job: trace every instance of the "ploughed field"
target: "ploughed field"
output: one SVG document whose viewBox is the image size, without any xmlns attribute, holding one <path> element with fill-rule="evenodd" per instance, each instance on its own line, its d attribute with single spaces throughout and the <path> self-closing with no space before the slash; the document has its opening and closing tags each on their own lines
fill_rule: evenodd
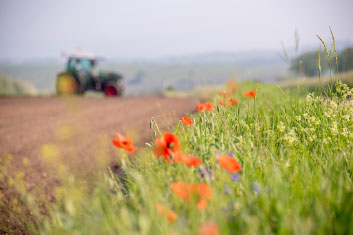
<svg viewBox="0 0 353 235">
<path fill-rule="evenodd" d="M 144 142 L 151 140 L 150 122 L 152 117 L 157 121 L 160 129 L 165 130 L 170 125 L 175 123 L 184 114 L 190 112 L 194 109 L 196 101 L 192 99 L 180 98 L 166 98 L 148 96 L 117 99 L 113 98 L 73 97 L 62 98 L 58 97 L 36 98 L 6 98 L 0 99 L 0 158 L 11 158 L 14 171 L 24 172 L 24 179 L 30 192 L 38 185 L 47 191 L 51 188 L 50 184 L 56 184 L 56 178 L 48 171 L 45 156 L 60 156 L 60 161 L 78 173 L 94 172 L 98 168 L 105 167 L 113 162 L 117 153 L 111 142 L 117 131 L 132 136 L 136 145 L 140 147 L 144 146 Z"/>
</svg>

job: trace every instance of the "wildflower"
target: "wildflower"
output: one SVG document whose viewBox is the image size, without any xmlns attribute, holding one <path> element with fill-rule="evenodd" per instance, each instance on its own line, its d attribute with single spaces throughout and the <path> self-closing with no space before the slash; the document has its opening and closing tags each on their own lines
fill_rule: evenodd
<svg viewBox="0 0 353 235">
<path fill-rule="evenodd" d="M 205 168 L 206 172 L 210 175 L 208 176 L 212 176 L 212 171 L 211 167 L 205 166 Z"/>
<path fill-rule="evenodd" d="M 169 156 L 179 151 L 180 151 L 179 139 L 178 138 L 175 134 L 167 132 L 168 133 L 164 133 L 160 139 L 157 139 L 155 140 L 156 146 L 153 150 L 154 154 L 158 157 L 163 156 L 165 161 L 168 162 L 169 162 Z"/>
<path fill-rule="evenodd" d="M 120 134 L 121 133 L 116 133 L 116 139 L 113 139 L 112 141 L 113 145 L 117 147 L 117 148 L 121 148 L 126 150 L 127 151 L 132 155 L 134 154 L 134 151 L 138 148 L 133 146 L 133 142 L 132 137 L 128 136 L 125 137 Z"/>
<path fill-rule="evenodd" d="M 233 98 L 229 98 L 228 104 L 230 105 L 228 106 L 233 106 L 238 104 L 238 101 L 237 100 Z"/>
<path fill-rule="evenodd" d="M 190 198 L 194 195 L 196 195 L 197 200 L 196 205 L 198 209 L 205 209 L 207 206 L 208 202 L 212 197 L 212 191 L 210 187 L 206 184 L 202 183 L 196 184 L 191 184 L 189 185 L 183 182 L 176 182 L 171 184 L 172 189 L 176 195 L 188 203 L 190 202 Z"/>
<path fill-rule="evenodd" d="M 173 157 L 173 162 L 180 162 L 188 166 L 198 167 L 198 166 L 202 164 L 202 160 L 196 157 L 189 155 L 184 154 L 179 151 L 175 153 Z"/>
<path fill-rule="evenodd" d="M 208 167 L 207 165 L 203 168 L 205 169 L 199 169 L 199 171 L 198 171 L 200 175 L 201 178 L 205 178 L 203 177 L 208 176 L 211 180 L 212 178 L 212 172 L 211 167 Z"/>
<path fill-rule="evenodd" d="M 241 171 L 241 166 L 237 160 L 229 156 L 219 156 L 218 159 L 220 166 L 229 172 L 232 173 Z"/>
<path fill-rule="evenodd" d="M 162 205 L 158 203 L 154 205 L 156 206 L 155 207 L 158 212 L 158 214 L 162 217 L 168 218 L 167 219 L 169 223 L 170 224 L 174 223 L 177 219 L 178 218 L 177 214 L 172 211 L 167 209 Z"/>
<path fill-rule="evenodd" d="M 204 172 L 200 169 L 198 169 L 199 174 L 201 178 L 204 178 L 205 176 Z"/>
<path fill-rule="evenodd" d="M 207 102 L 203 104 L 201 103 L 200 102 L 197 106 L 196 104 L 196 108 L 201 112 L 208 111 L 213 111 L 213 103 L 211 102 Z"/>
<path fill-rule="evenodd" d="M 227 84 L 228 87 L 232 87 L 236 86 L 234 82 L 232 81 L 228 81 Z"/>
<path fill-rule="evenodd" d="M 206 223 L 200 227 L 199 232 L 198 230 L 199 235 L 217 235 L 219 234 L 219 230 L 217 224 L 216 224 L 213 222 L 208 222 Z"/>
<path fill-rule="evenodd" d="M 232 91 L 237 92 L 238 88 L 236 85 L 233 81 L 229 81 L 228 80 L 227 85 L 231 90 Z"/>
<path fill-rule="evenodd" d="M 238 172 L 234 172 L 232 176 L 232 180 L 237 181 L 235 182 L 239 182 L 239 177 L 237 173 Z"/>
<path fill-rule="evenodd" d="M 248 97 L 249 98 L 254 98 L 256 96 L 256 92 L 252 90 L 247 91 L 249 92 L 244 92 L 244 96 Z"/>
<path fill-rule="evenodd" d="M 197 187 L 197 194 L 198 198 L 197 205 L 198 209 L 204 209 L 206 208 L 208 203 L 207 200 L 210 200 L 212 197 L 212 192 L 211 188 L 208 185 L 203 183 L 200 183 L 196 185 L 193 185 Z"/>
<path fill-rule="evenodd" d="M 189 185 L 183 182 L 174 182 L 176 183 L 172 183 L 171 186 L 173 191 L 177 196 L 186 201 L 188 201 L 190 197 L 191 191 Z"/>
<path fill-rule="evenodd" d="M 207 102 L 203 105 L 205 105 L 205 110 L 208 111 L 213 111 L 213 103 L 211 102 Z"/>
<path fill-rule="evenodd" d="M 220 97 L 225 98 L 229 98 L 231 96 L 231 92 L 229 90 L 228 92 L 224 93 L 226 92 L 220 92 L 218 93 Z"/>
<path fill-rule="evenodd" d="M 184 123 L 182 124 L 189 125 L 193 125 L 194 123 L 194 121 L 190 118 L 186 116 L 183 117 L 179 119 Z"/>
<path fill-rule="evenodd" d="M 282 121 L 280 121 L 277 126 L 277 128 L 280 132 L 284 132 L 286 128 Z"/>
<path fill-rule="evenodd" d="M 200 112 L 204 112 L 205 110 L 205 105 L 201 103 L 199 103 L 199 104 L 195 106 Z"/>
<path fill-rule="evenodd" d="M 218 104 L 222 106 L 226 106 L 226 102 L 222 101 L 218 101 Z"/>
</svg>

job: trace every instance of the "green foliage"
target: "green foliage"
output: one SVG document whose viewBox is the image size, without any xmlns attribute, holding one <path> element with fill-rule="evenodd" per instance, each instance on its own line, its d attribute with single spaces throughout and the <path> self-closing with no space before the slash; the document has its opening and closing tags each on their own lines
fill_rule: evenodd
<svg viewBox="0 0 353 235">
<path fill-rule="evenodd" d="M 294 72 L 305 75 L 310 77 L 319 75 L 318 74 L 317 61 L 318 56 L 318 52 L 316 51 L 310 51 L 312 52 L 307 52 L 299 56 L 295 59 L 292 62 L 291 68 L 290 69 Z M 323 71 L 328 71 L 329 67 L 328 60 L 325 52 L 323 50 L 321 53 L 320 51 L 321 69 Z"/>
<path fill-rule="evenodd" d="M 35 88 L 30 83 L 6 77 L 0 72 L 0 96 L 6 96 L 25 95 L 34 95 L 36 92 Z"/>
<path fill-rule="evenodd" d="M 310 51 L 312 52 L 307 52 L 299 56 L 292 61 L 291 71 L 307 76 L 311 77 L 320 75 L 319 74 L 317 63 L 318 59 L 318 51 Z M 342 50 L 337 57 L 338 68 L 338 72 L 348 71 L 353 69 L 353 48 L 347 48 Z M 319 55 L 320 55 L 321 71 L 326 72 L 329 70 L 329 66 L 328 59 L 326 51 L 321 51 Z M 335 70 L 336 61 L 334 56 L 330 56 L 331 63 L 333 67 L 331 68 Z"/>
<path fill-rule="evenodd" d="M 341 52 L 339 58 L 338 67 L 339 65 L 339 71 L 344 71 L 353 70 L 353 48 L 347 48 Z"/>
<path fill-rule="evenodd" d="M 214 112 L 198 113 L 191 116 L 196 124 L 192 126 L 185 126 L 179 122 L 173 131 L 179 138 L 183 152 L 200 157 L 204 163 L 200 168 L 188 167 L 178 163 L 168 163 L 154 156 L 150 148 L 146 148 L 129 162 L 127 154 L 119 162 L 126 175 L 122 185 L 119 175 L 115 175 L 111 172 L 102 174 L 101 182 L 89 190 L 83 190 L 81 185 L 71 183 L 60 191 L 57 204 L 51 209 L 50 218 L 40 220 L 38 233 L 45 234 L 167 234 L 171 232 L 182 234 L 197 234 L 199 229 L 205 222 L 214 221 L 218 226 L 222 234 L 353 234 L 353 160 L 351 154 L 353 150 L 353 102 L 351 98 L 353 91 L 341 83 L 336 84 L 337 93 L 331 98 L 309 94 L 304 98 L 294 93 L 288 93 L 271 85 L 244 83 L 234 97 L 239 100 L 239 106 L 216 106 Z M 207 183 L 212 189 L 212 198 L 204 210 L 197 210 L 194 202 L 187 203 L 176 196 L 169 185 L 178 181 L 189 183 Z M 228 155 L 230 151 L 241 164 L 243 169 L 238 175 L 239 181 L 232 180 L 232 175 L 218 165 L 217 154 Z M 174 224 L 168 224 L 167 219 L 159 216 L 155 208 L 157 202 L 177 213 L 178 218 Z M 243 92 L 251 89 L 256 90 L 257 94 L 256 99 L 249 99 L 243 96 Z M 205 166 L 212 168 L 212 174 L 207 173 Z M 214 97 L 214 104 L 222 98 Z M 202 170 L 204 177 L 199 174 Z"/>
</svg>

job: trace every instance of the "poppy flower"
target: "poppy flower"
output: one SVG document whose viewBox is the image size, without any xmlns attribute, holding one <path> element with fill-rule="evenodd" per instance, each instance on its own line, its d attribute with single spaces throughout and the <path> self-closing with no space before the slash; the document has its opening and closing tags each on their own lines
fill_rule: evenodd
<svg viewBox="0 0 353 235">
<path fill-rule="evenodd" d="M 199 104 L 195 106 L 200 112 L 209 111 L 213 111 L 213 103 L 211 102 L 207 102 L 203 104 L 201 103 L 199 103 Z"/>
<path fill-rule="evenodd" d="M 177 196 L 186 201 L 188 201 L 191 195 L 191 191 L 189 185 L 183 182 L 174 182 L 176 183 L 172 183 L 171 186 L 173 191 Z"/>
<path fill-rule="evenodd" d="M 158 214 L 162 217 L 168 218 L 167 219 L 169 223 L 170 224 L 174 223 L 177 219 L 178 217 L 176 213 L 170 210 L 169 210 L 162 205 L 158 203 L 154 205 L 156 206 L 155 207 L 158 212 Z"/>
<path fill-rule="evenodd" d="M 168 133 L 164 133 L 160 139 L 157 139 L 155 140 L 156 146 L 153 150 L 154 154 L 158 157 L 159 157 L 163 156 L 165 161 L 168 162 L 169 162 L 169 156 L 179 151 L 180 151 L 179 139 L 178 138 L 175 134 L 167 132 Z"/>
<path fill-rule="evenodd" d="M 206 208 L 209 200 L 212 198 L 212 191 L 210 187 L 206 184 L 202 183 L 198 184 L 191 184 L 189 185 L 183 182 L 176 182 L 171 184 L 172 189 L 176 195 L 188 203 L 190 202 L 190 198 L 194 195 L 196 195 L 197 200 L 196 204 L 197 208 L 201 210 Z"/>
<path fill-rule="evenodd" d="M 244 92 L 244 96 L 248 97 L 249 98 L 254 98 L 256 96 L 256 92 L 252 90 L 247 91 L 249 92 Z"/>
<path fill-rule="evenodd" d="M 218 95 L 223 98 L 229 98 L 231 96 L 231 92 L 229 91 L 227 92 L 219 92 Z"/>
<path fill-rule="evenodd" d="M 210 187 L 206 184 L 202 183 L 198 184 L 197 185 L 197 193 L 198 199 L 197 204 L 197 208 L 201 210 L 206 208 L 208 203 L 207 200 L 210 200 L 212 197 L 212 191 Z"/>
<path fill-rule="evenodd" d="M 190 118 L 186 116 L 183 117 L 179 119 L 184 123 L 182 124 L 189 125 L 193 125 L 194 123 L 194 121 Z"/>
<path fill-rule="evenodd" d="M 242 168 L 238 161 L 235 159 L 229 156 L 219 156 L 218 159 L 220 166 L 226 170 L 231 173 L 238 172 L 242 170 Z"/>
<path fill-rule="evenodd" d="M 222 101 L 218 101 L 218 104 L 222 106 L 226 106 L 226 102 Z"/>
<path fill-rule="evenodd" d="M 113 145 L 117 147 L 117 148 L 121 148 L 126 150 L 126 151 L 130 152 L 131 155 L 133 155 L 135 150 L 138 148 L 133 146 L 133 142 L 132 137 L 128 136 L 125 137 L 120 134 L 121 133 L 116 133 L 116 139 L 113 139 L 112 141 Z"/>
<path fill-rule="evenodd" d="M 238 104 L 238 101 L 237 100 L 233 98 L 229 98 L 229 101 L 228 102 L 230 106 L 233 106 Z"/>
<path fill-rule="evenodd" d="M 219 234 L 219 230 L 217 224 L 216 224 L 213 222 L 208 222 L 206 223 L 200 227 L 199 231 L 198 232 L 199 235 L 217 235 Z"/>
<path fill-rule="evenodd" d="M 201 165 L 202 164 L 202 160 L 198 158 L 193 156 L 185 155 L 182 161 L 185 165 L 190 166 L 197 167 Z"/>
<path fill-rule="evenodd" d="M 200 112 L 206 111 L 205 110 L 205 105 L 201 103 L 199 103 L 199 104 L 195 106 Z"/>
<path fill-rule="evenodd" d="M 213 111 L 213 103 L 211 102 L 207 102 L 203 105 L 205 105 L 205 110 L 208 111 Z"/>
<path fill-rule="evenodd" d="M 238 88 L 234 82 L 233 81 L 229 81 L 228 80 L 227 85 L 232 91 L 236 92 L 238 89 Z"/>
<path fill-rule="evenodd" d="M 180 152 L 175 153 L 173 157 L 173 162 L 180 162 L 188 166 L 198 167 L 199 166 L 202 164 L 202 160 L 196 157 L 189 155 L 184 154 L 179 151 Z"/>
</svg>

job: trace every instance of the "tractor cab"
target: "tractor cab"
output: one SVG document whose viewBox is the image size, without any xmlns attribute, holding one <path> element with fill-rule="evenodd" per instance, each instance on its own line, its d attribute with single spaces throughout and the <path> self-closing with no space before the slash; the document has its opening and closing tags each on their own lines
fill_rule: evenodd
<svg viewBox="0 0 353 235">
<path fill-rule="evenodd" d="M 93 60 L 86 58 L 78 58 L 72 57 L 68 59 L 67 66 L 67 71 L 74 72 L 82 71 L 87 72 L 91 72 L 95 64 L 95 60 Z"/>
<path fill-rule="evenodd" d="M 122 96 L 124 88 L 122 76 L 113 72 L 95 71 L 95 67 L 97 63 L 97 59 L 92 53 L 86 52 L 79 49 L 71 52 L 66 55 L 67 58 L 66 71 L 61 73 L 57 76 L 57 83 L 56 85 L 58 94 L 81 94 L 88 90 L 92 90 L 97 91 L 104 92 L 106 96 Z"/>
</svg>

